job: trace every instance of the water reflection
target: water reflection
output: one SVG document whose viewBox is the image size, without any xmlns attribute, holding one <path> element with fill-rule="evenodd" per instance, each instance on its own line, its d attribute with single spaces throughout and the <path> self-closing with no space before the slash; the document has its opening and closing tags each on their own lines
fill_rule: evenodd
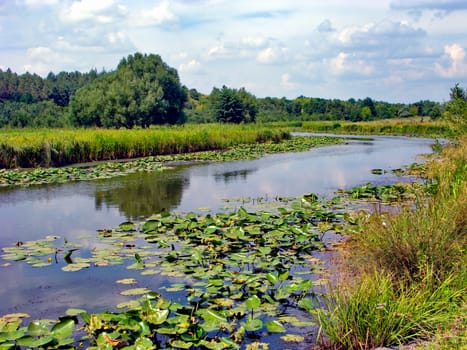
<svg viewBox="0 0 467 350">
<path fill-rule="evenodd" d="M 138 173 L 132 174 L 123 178 L 113 179 L 106 182 L 105 186 L 97 186 L 94 194 L 95 202 L 95 208 L 97 211 L 102 210 L 103 206 L 117 207 L 122 214 L 129 220 L 137 220 L 165 210 L 170 210 L 180 204 L 184 189 L 188 187 L 190 181 L 183 169 L 182 167 L 176 170 L 166 170 L 162 172 L 142 173 Z"/>
<path fill-rule="evenodd" d="M 222 173 L 214 174 L 214 178 L 216 182 L 218 181 L 222 181 L 227 184 L 232 182 L 241 181 L 246 182 L 248 175 L 254 173 L 258 169 L 254 168 L 252 169 L 244 169 L 231 171 L 227 171 Z"/>
</svg>

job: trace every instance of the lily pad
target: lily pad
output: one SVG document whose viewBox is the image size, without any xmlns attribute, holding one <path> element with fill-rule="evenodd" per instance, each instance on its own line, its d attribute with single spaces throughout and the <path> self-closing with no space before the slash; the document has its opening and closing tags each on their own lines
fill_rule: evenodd
<svg viewBox="0 0 467 350">
<path fill-rule="evenodd" d="M 145 294 L 150 292 L 150 290 L 146 288 L 133 288 L 135 289 L 130 289 L 120 292 L 121 295 L 129 296 L 140 295 Z"/>
</svg>

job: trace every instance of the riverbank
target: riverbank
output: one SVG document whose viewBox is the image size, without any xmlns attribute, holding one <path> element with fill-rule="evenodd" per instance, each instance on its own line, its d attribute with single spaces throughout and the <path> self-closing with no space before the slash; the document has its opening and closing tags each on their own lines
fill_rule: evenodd
<svg viewBox="0 0 467 350">
<path fill-rule="evenodd" d="M 266 154 L 289 152 L 301 152 L 316 147 L 343 143 L 344 140 L 334 137 L 321 136 L 311 137 L 286 137 L 277 141 L 274 136 L 279 134 L 271 132 L 272 139 L 266 139 L 262 142 L 239 144 L 215 151 L 205 151 L 153 156 L 132 160 L 105 162 L 98 162 L 84 166 L 72 166 L 56 168 L 42 168 L 18 170 L 12 170 L 0 169 L 0 187 L 27 186 L 44 184 L 103 179 L 126 175 L 131 173 L 145 171 L 161 171 L 167 166 L 174 162 L 187 161 L 226 161 L 256 159 Z"/>
<path fill-rule="evenodd" d="M 412 342 L 418 343 L 417 348 L 430 349 L 461 349 L 467 347 L 467 269 L 466 265 L 467 227 L 465 214 L 467 210 L 467 161 L 467 141 L 464 136 L 457 144 L 444 148 L 441 157 L 427 163 L 427 186 L 424 192 L 417 194 L 415 202 L 410 205 L 401 205 L 400 209 L 388 211 L 380 210 L 364 215 L 353 221 L 350 239 L 345 247 L 347 257 L 345 270 L 350 271 L 352 278 L 343 278 L 337 286 L 333 288 L 327 298 L 326 308 L 313 311 L 319 322 L 322 332 L 322 348 L 345 349 L 371 349 L 384 346 L 399 346 Z"/>
<path fill-rule="evenodd" d="M 319 133 L 352 134 L 365 135 L 393 135 L 421 137 L 440 138 L 448 138 L 452 136 L 452 128 L 445 120 L 432 120 L 431 118 L 413 117 L 411 118 L 396 118 L 381 120 L 354 122 L 340 120 L 332 121 L 320 121 L 286 122 L 270 123 L 278 127 L 287 127 L 299 131 Z"/>
<path fill-rule="evenodd" d="M 210 124 L 206 125 L 172 126 L 163 126 L 153 129 L 0 129 L 0 168 L 12 169 L 18 168 L 55 167 L 81 163 L 111 160 L 186 153 L 211 150 L 221 150 L 237 145 L 279 141 L 289 139 L 290 135 L 286 130 L 279 128 L 272 129 L 267 127 L 255 125 L 231 125 Z"/>
</svg>

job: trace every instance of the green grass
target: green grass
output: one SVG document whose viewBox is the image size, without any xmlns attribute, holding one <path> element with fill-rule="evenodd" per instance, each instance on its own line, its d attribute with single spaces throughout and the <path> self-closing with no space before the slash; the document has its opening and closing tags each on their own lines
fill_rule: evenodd
<svg viewBox="0 0 467 350">
<path fill-rule="evenodd" d="M 419 342 L 429 340 L 426 347 L 436 349 L 459 349 L 467 347 L 467 306 L 467 161 L 467 140 L 464 136 L 458 143 L 444 150 L 442 154 L 443 159 L 436 159 L 427 165 L 428 173 L 432 182 L 429 187 L 430 194 L 421 195 L 415 204 L 409 204 L 388 213 L 375 212 L 364 219 L 359 230 L 352 234 L 347 246 L 349 267 L 356 276 L 345 280 L 331 290 L 324 309 L 318 310 L 316 314 L 323 334 L 323 347 L 328 346 L 339 349 L 370 349 L 374 347 L 400 345 L 415 340 Z M 374 271 L 371 275 L 364 271 Z"/>
<path fill-rule="evenodd" d="M 311 121 L 303 122 L 301 126 L 301 130 L 313 132 L 324 132 L 354 134 L 373 134 L 396 135 L 421 136 L 432 137 L 446 137 L 452 135 L 452 130 L 446 122 L 440 121 L 434 121 L 424 118 L 407 118 L 403 119 L 392 119 L 363 122 L 331 121 Z"/>
<path fill-rule="evenodd" d="M 418 283 L 406 285 L 404 282 L 394 283 L 393 278 L 390 274 L 375 271 L 361 276 L 343 289 L 334 289 L 329 293 L 326 308 L 317 309 L 316 313 L 321 329 L 325 333 L 326 341 L 330 341 L 335 349 L 371 349 L 382 346 L 395 346 L 416 340 L 427 339 L 441 328 L 445 329 L 455 321 L 459 311 L 458 305 L 466 291 L 458 288 L 452 278 L 446 278 L 441 284 L 429 277 Z"/>
<path fill-rule="evenodd" d="M 213 124 L 209 125 L 196 125 L 173 127 L 160 127 L 156 129 L 123 129 L 117 130 L 97 129 L 17 129 L 0 131 L 0 168 L 20 168 L 58 166 L 79 163 L 105 160 L 124 159 L 157 155 L 175 154 L 200 151 L 223 149 L 234 145 L 270 141 L 276 142 L 290 137 L 289 133 L 281 129 L 271 129 L 263 126 L 245 125 L 228 125 Z"/>
</svg>

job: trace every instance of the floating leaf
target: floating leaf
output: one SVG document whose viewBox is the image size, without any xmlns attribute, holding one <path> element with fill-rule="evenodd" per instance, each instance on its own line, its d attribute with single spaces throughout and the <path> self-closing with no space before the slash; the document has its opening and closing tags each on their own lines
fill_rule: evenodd
<svg viewBox="0 0 467 350">
<path fill-rule="evenodd" d="M 134 309 L 140 306 L 140 302 L 136 300 L 132 300 L 123 302 L 117 304 L 116 307 L 120 309 L 123 308 Z"/>
<path fill-rule="evenodd" d="M 243 322 L 241 323 L 243 327 L 244 327 L 246 331 L 253 331 L 251 332 L 257 331 L 263 328 L 263 324 L 262 320 L 258 319 L 249 319 L 247 322 Z"/>
<path fill-rule="evenodd" d="M 73 272 L 78 271 L 82 269 L 87 268 L 89 267 L 89 263 L 72 263 L 74 264 L 69 264 L 60 268 L 64 271 L 69 272 Z"/>
<path fill-rule="evenodd" d="M 245 303 L 248 309 L 253 310 L 258 309 L 261 304 L 261 301 L 257 295 L 253 295 L 247 299 Z"/>
<path fill-rule="evenodd" d="M 129 285 L 130 284 L 135 284 L 137 283 L 136 279 L 132 278 L 126 278 L 124 279 L 120 279 L 116 281 L 116 283 L 121 284 Z"/>
<path fill-rule="evenodd" d="M 193 345 L 193 343 L 189 342 L 185 342 L 181 340 L 174 340 L 170 342 L 171 345 L 176 348 L 186 349 L 190 349 Z"/>
<path fill-rule="evenodd" d="M 297 335 L 290 334 L 282 336 L 281 335 L 281 339 L 286 342 L 293 342 L 300 343 L 304 342 L 305 338 L 303 336 Z"/>
<path fill-rule="evenodd" d="M 129 222 L 124 222 L 119 225 L 119 228 L 125 231 L 130 231 L 134 230 L 135 226 L 134 223 L 127 221 Z"/>
<path fill-rule="evenodd" d="M 41 336 L 49 334 L 49 329 L 47 325 L 43 321 L 37 320 L 29 323 L 28 328 L 27 327 L 28 333 L 32 336 Z"/>
<path fill-rule="evenodd" d="M 64 319 L 52 327 L 51 332 L 51 334 L 55 337 L 59 339 L 63 339 L 69 337 L 73 332 L 75 328 L 75 323 L 73 319 Z"/>
<path fill-rule="evenodd" d="M 66 310 L 66 315 L 69 316 L 75 316 L 79 315 L 83 313 L 86 313 L 86 310 L 75 308 L 70 308 Z"/>
<path fill-rule="evenodd" d="M 146 293 L 150 292 L 150 290 L 146 288 L 135 288 L 131 289 L 125 290 L 119 293 L 122 295 L 129 296 L 146 294 Z"/>
<path fill-rule="evenodd" d="M 278 321 L 276 320 L 266 321 L 266 327 L 269 332 L 274 333 L 278 333 L 285 332 L 286 330 L 282 324 Z"/>
</svg>

